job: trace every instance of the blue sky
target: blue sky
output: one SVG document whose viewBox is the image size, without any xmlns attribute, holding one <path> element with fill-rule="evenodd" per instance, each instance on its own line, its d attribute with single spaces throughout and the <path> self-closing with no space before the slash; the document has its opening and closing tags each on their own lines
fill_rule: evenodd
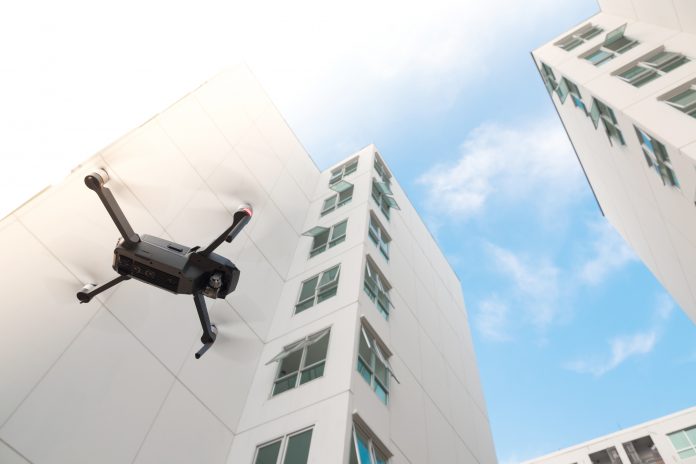
<svg viewBox="0 0 696 464">
<path fill-rule="evenodd" d="M 499 459 L 504 463 L 524 460 L 693 405 L 696 380 L 696 329 L 601 216 L 528 52 L 597 12 L 595 0 L 470 0 L 432 0 L 428 3 L 356 1 L 340 6 L 323 1 L 267 2 L 201 1 L 195 9 L 158 1 L 144 3 L 128 0 L 109 10 L 93 2 L 70 0 L 66 2 L 29 2 L 0 8 L 0 41 L 18 46 L 5 48 L 0 75 L 2 101 L 0 151 L 5 167 L 0 174 L 5 213 L 117 137 L 165 107 L 224 66 L 243 60 L 247 62 L 315 160 L 322 169 L 374 141 L 438 240 L 462 281 Z"/>
</svg>

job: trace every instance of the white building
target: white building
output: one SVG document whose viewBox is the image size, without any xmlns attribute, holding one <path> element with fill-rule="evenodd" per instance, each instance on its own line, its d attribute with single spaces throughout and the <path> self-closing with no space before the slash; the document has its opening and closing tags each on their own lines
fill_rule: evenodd
<svg viewBox="0 0 696 464">
<path fill-rule="evenodd" d="M 696 3 L 691 0 L 599 0 L 601 12 L 533 52 L 533 56 L 570 138 L 603 213 L 690 317 L 696 322 L 696 98 Z"/>
<path fill-rule="evenodd" d="M 496 460 L 460 285 L 450 266 L 374 146 L 368 146 L 327 171 L 320 172 L 260 87 L 245 69 L 235 69 L 222 73 L 75 169 L 64 182 L 43 192 L 0 222 L 0 262 L 5 263 L 0 298 L 0 463 L 226 463 L 230 464 L 437 463 L 495 464 Z M 156 235 L 189 246 L 206 244 L 231 223 L 231 214 L 242 201 L 252 203 L 255 215 L 241 235 L 218 250 L 242 270 L 237 290 L 224 300 L 207 300 L 212 320 L 220 330 L 216 343 L 199 361 L 193 358 L 200 345 L 201 330 L 191 296 L 174 295 L 134 280 L 124 282 L 86 304 L 78 304 L 75 293 L 86 282 L 103 283 L 117 276 L 110 266 L 118 233 L 95 194 L 86 188 L 82 179 L 97 168 L 104 168 L 111 178 L 108 184 L 137 233 Z"/>
<path fill-rule="evenodd" d="M 534 459 L 525 462 L 524 464 L 683 464 L 696 464 L 696 408 L 691 408 L 614 433 Z"/>
</svg>

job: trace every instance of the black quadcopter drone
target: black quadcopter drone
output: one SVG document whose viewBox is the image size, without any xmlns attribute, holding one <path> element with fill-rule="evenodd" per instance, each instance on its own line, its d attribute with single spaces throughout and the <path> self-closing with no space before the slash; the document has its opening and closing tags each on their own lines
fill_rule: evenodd
<svg viewBox="0 0 696 464">
<path fill-rule="evenodd" d="M 108 174 L 102 170 L 85 176 L 84 181 L 88 188 L 96 192 L 122 236 L 118 241 L 114 251 L 113 268 L 120 276 L 102 285 L 87 284 L 76 294 L 80 303 L 87 303 L 96 295 L 124 281 L 133 278 L 176 294 L 192 294 L 203 331 L 201 339 L 203 346 L 194 356 L 198 360 L 216 341 L 217 329 L 210 321 L 204 297 L 214 298 L 223 298 L 235 290 L 241 272 L 230 260 L 212 252 L 225 241 L 231 242 L 251 219 L 253 212 L 251 206 L 243 205 L 234 213 L 232 224 L 218 237 L 203 249 L 198 246 L 191 248 L 157 237 L 146 235 L 139 236 L 133 230 L 110 190 L 103 185 L 108 181 Z"/>
</svg>

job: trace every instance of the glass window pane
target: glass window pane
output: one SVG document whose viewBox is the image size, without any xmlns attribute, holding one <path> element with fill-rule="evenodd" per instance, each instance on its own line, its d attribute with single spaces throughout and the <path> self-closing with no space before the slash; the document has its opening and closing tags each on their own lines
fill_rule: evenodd
<svg viewBox="0 0 696 464">
<path fill-rule="evenodd" d="M 357 169 L 358 164 L 358 160 L 356 160 L 346 165 L 345 170 L 345 175 L 347 175 L 356 171 Z"/>
<path fill-rule="evenodd" d="M 337 199 L 337 195 L 333 195 L 325 200 L 321 211 L 325 211 L 334 207 Z"/>
<path fill-rule="evenodd" d="M 317 248 L 327 243 L 329 238 L 329 232 L 330 232 L 327 228 L 326 230 L 320 233 L 314 237 L 313 248 Z"/>
<path fill-rule="evenodd" d="M 684 92 L 677 95 L 669 99 L 668 101 L 680 107 L 686 107 L 696 103 L 696 90 L 692 89 L 689 89 Z"/>
<path fill-rule="evenodd" d="M 303 283 L 302 287 L 298 301 L 301 302 L 313 296 L 315 293 L 316 288 L 319 278 L 318 276 L 314 276 L 314 277 Z"/>
<path fill-rule="evenodd" d="M 300 385 L 310 381 L 323 376 L 324 371 L 325 363 L 322 363 L 302 371 L 300 381 Z"/>
<path fill-rule="evenodd" d="M 273 390 L 273 395 L 276 395 L 285 391 L 295 388 L 297 377 L 297 375 L 293 375 L 285 379 L 275 382 Z"/>
<path fill-rule="evenodd" d="M 606 36 L 604 44 L 610 44 L 624 37 L 625 29 L 626 31 L 627 24 L 624 24 L 616 29 L 609 32 Z"/>
<path fill-rule="evenodd" d="M 338 201 L 340 204 L 344 204 L 348 202 L 352 197 L 354 188 L 351 184 L 350 188 L 347 189 L 339 193 L 338 198 L 339 196 Z"/>
<path fill-rule="evenodd" d="M 386 390 L 377 382 L 375 382 L 375 386 L 374 390 L 380 400 L 385 404 L 387 404 L 388 398 L 388 394 Z"/>
<path fill-rule="evenodd" d="M 346 234 L 347 226 L 347 221 L 344 221 L 335 225 L 333 228 L 332 236 L 332 240 L 338 237 L 342 236 Z"/>
<path fill-rule="evenodd" d="M 357 439 L 358 451 L 360 458 L 361 464 L 372 464 L 368 442 L 368 440 L 359 432 L 356 429 L 355 431 Z"/>
<path fill-rule="evenodd" d="M 277 377 L 280 378 L 285 376 L 291 373 L 299 370 L 303 350 L 296 350 L 284 358 L 281 362 Z"/>
<path fill-rule="evenodd" d="M 620 74 L 619 75 L 624 78 L 628 80 L 630 80 L 639 75 L 649 70 L 640 66 L 635 66 Z"/>
<path fill-rule="evenodd" d="M 329 340 L 329 336 L 328 333 L 316 342 L 312 344 L 307 348 L 307 352 L 304 365 L 308 366 L 320 361 L 325 360 L 327 352 Z"/>
<path fill-rule="evenodd" d="M 338 266 L 335 267 L 330 269 L 324 272 L 323 273 L 319 282 L 319 286 L 321 287 L 337 279 L 339 268 Z"/>
<path fill-rule="evenodd" d="M 372 353 L 371 349 L 368 345 L 363 335 L 361 333 L 359 344 L 359 353 L 362 357 L 367 363 L 371 363 L 372 361 Z"/>
<path fill-rule="evenodd" d="M 596 100 L 593 100 L 593 104 L 591 108 L 590 113 L 591 119 L 596 129 L 598 127 L 599 117 L 600 119 L 600 114 L 599 107 Z"/>
<path fill-rule="evenodd" d="M 565 78 L 562 78 L 557 89 L 557 93 L 559 97 L 562 104 L 565 102 L 569 93 L 569 88 Z"/>
<path fill-rule="evenodd" d="M 342 193 L 348 190 L 352 190 L 353 186 L 351 183 L 344 180 L 341 180 L 331 186 L 331 189 L 339 193 Z"/>
<path fill-rule="evenodd" d="M 599 50 L 586 57 L 587 60 L 596 65 L 602 64 L 604 62 L 614 57 L 615 56 L 611 53 L 603 50 Z"/>
<path fill-rule="evenodd" d="M 684 431 L 680 431 L 672 434 L 668 435 L 675 449 L 676 450 L 680 450 L 691 446 Z"/>
<path fill-rule="evenodd" d="M 282 440 L 277 441 L 259 448 L 257 452 L 257 457 L 253 464 L 276 464 Z"/>
<path fill-rule="evenodd" d="M 306 431 L 289 438 L 283 464 L 307 464 L 312 434 L 312 429 Z"/>
<path fill-rule="evenodd" d="M 386 367 L 379 359 L 375 359 L 375 375 L 380 382 L 384 385 L 388 385 L 388 371 Z"/>
<path fill-rule="evenodd" d="M 692 445 L 695 446 L 696 446 L 696 426 L 685 431 L 686 434 L 690 440 Z"/>
<path fill-rule="evenodd" d="M 333 285 L 335 286 L 328 287 L 321 291 L 317 296 L 317 302 L 320 303 L 336 295 L 337 293 L 337 286 Z"/>
<path fill-rule="evenodd" d="M 371 378 L 372 374 L 370 370 L 363 360 L 360 357 L 358 360 L 358 365 L 357 369 L 358 371 L 367 383 L 370 384 L 371 382 Z"/>
<path fill-rule="evenodd" d="M 696 456 L 696 449 L 695 451 L 692 447 L 691 449 L 685 450 L 678 453 L 681 459 L 685 459 L 691 457 Z"/>
</svg>

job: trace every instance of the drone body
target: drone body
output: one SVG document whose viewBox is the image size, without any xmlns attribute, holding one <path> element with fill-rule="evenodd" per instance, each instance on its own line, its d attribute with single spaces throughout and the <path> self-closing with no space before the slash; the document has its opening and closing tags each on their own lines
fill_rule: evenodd
<svg viewBox="0 0 696 464">
<path fill-rule="evenodd" d="M 76 295 L 81 303 L 87 303 L 96 295 L 121 282 L 132 278 L 176 294 L 192 294 L 203 330 L 201 340 L 204 345 L 196 354 L 197 359 L 207 351 L 216 339 L 217 329 L 210 321 L 205 303 L 204 296 L 211 298 L 223 298 L 235 290 L 240 274 L 239 269 L 228 259 L 213 252 L 224 241 L 231 242 L 249 221 L 252 215 L 252 208 L 245 204 L 234 213 L 232 224 L 202 251 L 198 246 L 191 248 L 157 237 L 146 235 L 140 236 L 134 232 L 109 189 L 104 186 L 109 176 L 102 171 L 85 176 L 85 184 L 96 192 L 122 235 L 114 249 L 113 268 L 120 275 L 111 281 L 98 287 L 94 284 L 87 284 Z"/>
</svg>

